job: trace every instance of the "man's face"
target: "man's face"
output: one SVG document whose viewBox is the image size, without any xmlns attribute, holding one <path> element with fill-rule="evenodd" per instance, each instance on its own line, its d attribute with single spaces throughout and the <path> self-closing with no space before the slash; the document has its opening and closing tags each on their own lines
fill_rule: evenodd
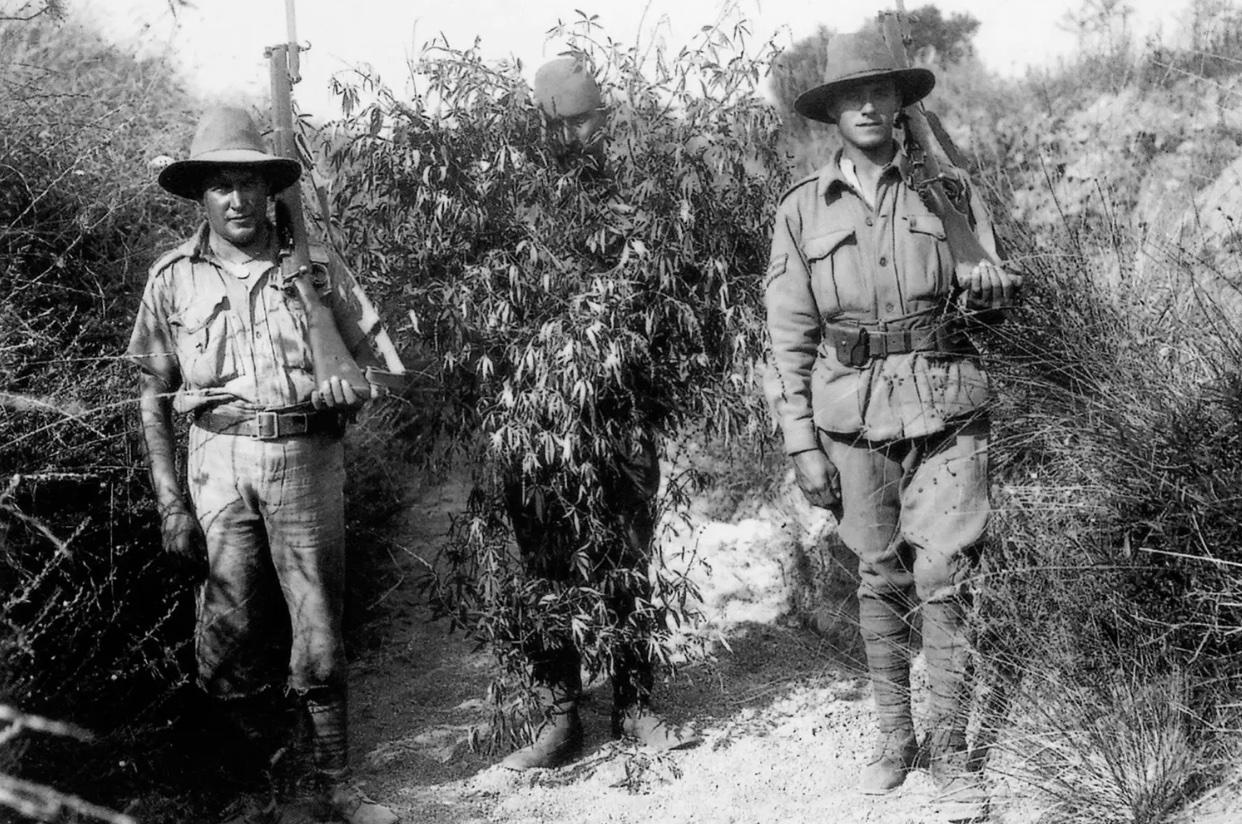
<svg viewBox="0 0 1242 824">
<path fill-rule="evenodd" d="M 847 86 L 834 94 L 828 105 L 830 115 L 834 117 L 844 140 L 861 149 L 871 149 L 883 147 L 891 143 L 895 118 L 901 108 L 901 100 L 894 82 L 890 77 L 878 80 L 867 81 Z"/>
<path fill-rule="evenodd" d="M 561 158 L 580 152 L 601 161 L 603 154 L 603 130 L 607 117 L 607 110 L 601 107 L 580 114 L 568 117 L 549 117 L 546 121 L 550 140 L 554 154 Z"/>
<path fill-rule="evenodd" d="M 206 178 L 202 199 L 211 231 L 238 248 L 245 249 L 253 245 L 266 242 L 265 227 L 266 223 L 268 185 L 266 179 L 255 171 L 244 167 L 223 167 Z"/>
</svg>

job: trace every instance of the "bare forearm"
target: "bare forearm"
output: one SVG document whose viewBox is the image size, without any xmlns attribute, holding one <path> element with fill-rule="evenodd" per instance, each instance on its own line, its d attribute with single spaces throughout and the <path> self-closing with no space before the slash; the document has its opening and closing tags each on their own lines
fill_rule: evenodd
<svg viewBox="0 0 1242 824">
<path fill-rule="evenodd" d="M 140 406 L 143 431 L 152 483 L 159 509 L 162 513 L 171 507 L 184 505 L 183 489 L 176 468 L 176 453 L 171 410 L 171 402 L 164 382 L 157 378 L 144 374 L 141 380 Z"/>
</svg>

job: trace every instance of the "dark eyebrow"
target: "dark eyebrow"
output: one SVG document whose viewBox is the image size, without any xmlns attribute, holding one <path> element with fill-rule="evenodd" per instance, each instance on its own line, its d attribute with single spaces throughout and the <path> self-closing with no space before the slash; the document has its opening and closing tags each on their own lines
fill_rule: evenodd
<svg viewBox="0 0 1242 824">
<path fill-rule="evenodd" d="M 230 183 L 241 182 L 245 183 L 254 182 L 261 182 L 263 179 L 261 175 L 254 171 L 245 169 L 229 169 L 215 172 L 207 177 L 206 182 L 207 186 L 214 186 L 223 183 Z"/>
</svg>

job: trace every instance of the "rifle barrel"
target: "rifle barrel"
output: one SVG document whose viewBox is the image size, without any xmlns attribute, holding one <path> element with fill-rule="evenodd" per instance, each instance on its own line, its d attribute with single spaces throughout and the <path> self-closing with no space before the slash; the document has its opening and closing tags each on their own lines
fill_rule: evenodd
<svg viewBox="0 0 1242 824">
<path fill-rule="evenodd" d="M 287 61 L 290 84 L 296 84 L 301 80 L 300 73 L 300 61 L 299 54 L 300 50 L 297 37 L 295 0 L 285 0 L 286 23 L 288 48 Z"/>
</svg>

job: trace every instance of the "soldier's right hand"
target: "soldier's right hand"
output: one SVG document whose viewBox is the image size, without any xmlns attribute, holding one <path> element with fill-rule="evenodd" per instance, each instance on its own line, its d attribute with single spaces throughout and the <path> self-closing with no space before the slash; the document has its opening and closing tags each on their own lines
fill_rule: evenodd
<svg viewBox="0 0 1242 824">
<path fill-rule="evenodd" d="M 351 384 L 334 375 L 324 381 L 311 393 L 311 400 L 313 407 L 317 410 L 333 409 L 344 410 L 350 410 L 357 409 L 367 400 L 367 396 L 360 396 Z"/>
<path fill-rule="evenodd" d="M 796 453 L 792 456 L 794 463 L 796 480 L 810 503 L 814 506 L 838 512 L 841 501 L 841 492 L 839 472 L 822 450 L 817 448 Z"/>
<path fill-rule="evenodd" d="M 208 565 L 205 540 L 202 530 L 197 520 L 182 503 L 162 509 L 161 530 L 163 548 L 166 556 L 178 570 L 194 584 L 205 580 L 208 574 Z"/>
<path fill-rule="evenodd" d="M 974 310 L 1002 309 L 1012 307 L 1018 302 L 1023 279 L 1021 275 L 1007 270 L 991 261 L 984 260 L 968 270 L 964 277 L 960 277 L 967 309 Z"/>
</svg>

